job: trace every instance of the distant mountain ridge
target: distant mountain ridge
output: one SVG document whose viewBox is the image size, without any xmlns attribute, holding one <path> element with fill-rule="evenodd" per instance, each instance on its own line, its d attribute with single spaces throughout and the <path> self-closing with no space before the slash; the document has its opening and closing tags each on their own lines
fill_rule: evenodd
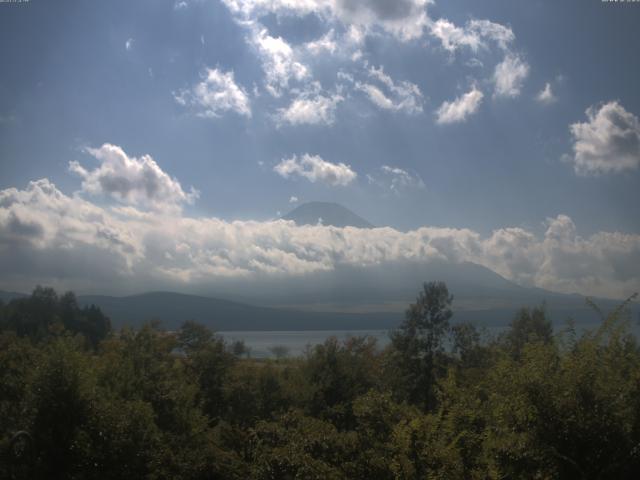
<svg viewBox="0 0 640 480">
<path fill-rule="evenodd" d="M 280 306 L 261 306 L 216 298 L 170 292 L 154 292 L 121 297 L 101 295 L 78 295 L 80 306 L 96 305 L 112 320 L 112 324 L 116 329 L 124 326 L 137 327 L 148 321 L 158 320 L 165 329 L 176 330 L 185 320 L 195 320 L 216 331 L 244 331 L 363 330 L 383 330 L 396 328 L 404 317 L 404 310 L 413 301 L 420 288 L 419 282 L 411 290 L 412 299 L 396 303 L 397 309 L 374 309 L 369 311 L 325 310 L 315 308 L 309 302 L 312 298 L 301 298 L 300 305 Z M 504 326 L 509 322 L 520 307 L 540 305 L 544 300 L 555 325 L 562 325 L 569 316 L 579 323 L 599 321 L 595 312 L 586 306 L 583 298 L 577 295 L 567 295 L 516 286 L 496 275 L 494 282 L 473 292 L 464 283 L 452 284 L 450 290 L 454 295 L 454 322 L 471 321 L 481 327 Z M 621 302 L 610 300 L 597 300 L 598 304 L 606 313 Z M 0 291 L 0 298 L 5 299 L 5 303 L 12 299 L 25 297 L 25 294 Z M 632 307 L 634 317 L 640 318 L 639 308 L 637 304 Z M 372 284 L 363 287 L 374 289 L 374 295 L 383 293 Z M 465 273 L 473 273 L 476 266 L 462 268 Z M 337 285 L 333 292 L 342 290 L 345 285 Z M 351 292 L 349 296 L 357 299 L 357 292 Z M 481 275 L 482 271 L 480 267 L 475 273 Z M 337 302 L 344 300 L 338 297 Z"/>
<path fill-rule="evenodd" d="M 554 322 L 561 325 L 569 316 L 579 322 L 598 321 L 597 314 L 585 304 L 584 297 L 553 292 L 538 288 L 521 286 L 480 265 L 468 262 L 450 262 L 442 260 L 419 261 L 407 259 L 373 265 L 336 265 L 333 269 L 284 278 L 258 277 L 208 287 L 212 294 L 203 296 L 170 292 L 154 292 L 128 296 L 78 295 L 80 305 L 96 304 L 110 317 L 115 327 L 138 326 L 149 320 L 160 320 L 165 328 L 174 329 L 187 320 L 198 321 L 217 331 L 252 330 L 365 330 L 394 328 L 402 321 L 405 309 L 415 300 L 423 282 L 444 280 L 453 296 L 454 321 L 472 321 L 484 326 L 505 325 L 519 308 L 545 303 Z M 336 204 L 313 202 L 301 206 L 285 217 L 305 225 L 316 215 L 327 215 L 327 224 L 371 228 L 370 223 Z M 614 300 L 596 299 L 596 303 L 605 311 L 610 311 L 621 302 Z M 27 295 L 20 293 L 0 291 L 0 298 L 4 303 Z M 632 308 L 634 318 L 640 318 L 640 307 L 636 303 Z"/>
<path fill-rule="evenodd" d="M 97 304 L 111 319 L 114 327 L 130 326 L 137 327 L 150 320 L 159 320 L 164 328 L 175 330 L 186 320 L 194 320 L 204 324 L 216 331 L 291 331 L 314 330 L 383 330 L 396 328 L 404 318 L 404 310 L 412 303 L 421 286 L 418 282 L 412 290 L 411 299 L 394 310 L 374 310 L 366 313 L 335 310 L 326 311 L 313 309 L 308 305 L 299 305 L 286 308 L 244 303 L 210 297 L 169 292 L 155 292 L 123 297 L 80 295 L 78 299 L 81 305 Z M 518 309 L 525 306 L 538 306 L 544 301 L 554 323 L 562 326 L 570 316 L 579 323 L 598 322 L 598 315 L 584 303 L 584 297 L 554 293 L 538 289 L 494 285 L 481 288 L 475 294 L 455 288 L 450 290 L 454 295 L 454 322 L 468 321 L 487 327 L 505 325 L 511 320 Z M 604 312 L 610 311 L 621 302 L 601 299 L 597 302 Z M 632 307 L 634 317 L 640 316 L 638 304 Z"/>
<path fill-rule="evenodd" d="M 27 297 L 28 295 L 22 293 L 5 291 L 0 290 L 0 301 L 7 303 L 14 299 L 17 299 Z"/>
<path fill-rule="evenodd" d="M 115 327 L 130 326 L 139 326 L 148 320 L 159 320 L 164 328 L 177 329 L 185 320 L 194 320 L 218 331 L 251 330 L 342 330 L 347 329 L 361 330 L 394 328 L 401 320 L 401 316 L 394 312 L 384 312 L 372 314 L 301 311 L 264 307 L 215 298 L 170 292 L 153 292 L 143 294 L 121 297 L 94 295 L 78 296 L 80 305 L 96 305 L 110 317 Z"/>
<path fill-rule="evenodd" d="M 374 225 L 345 207 L 339 204 L 332 202 L 321 202 L 315 201 L 302 204 L 281 218 L 293 221 L 298 225 L 315 225 L 319 224 L 340 227 L 374 228 Z"/>
</svg>

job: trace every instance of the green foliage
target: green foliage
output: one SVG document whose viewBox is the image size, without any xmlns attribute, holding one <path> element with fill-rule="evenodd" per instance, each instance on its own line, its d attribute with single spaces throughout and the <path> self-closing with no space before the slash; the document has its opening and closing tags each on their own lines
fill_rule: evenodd
<svg viewBox="0 0 640 480">
<path fill-rule="evenodd" d="M 245 348 L 227 344 L 202 325 L 187 321 L 176 333 L 162 331 L 155 325 L 90 336 L 100 330 L 102 314 L 79 308 L 72 293 L 59 297 L 53 290 L 38 288 L 30 298 L 0 307 L 0 478 L 33 479 L 349 479 L 503 479 L 598 478 L 635 479 L 640 468 L 640 347 L 630 331 L 624 304 L 610 315 L 604 315 L 601 326 L 578 336 L 572 328 L 554 336 L 545 308 L 523 309 L 515 317 L 508 330 L 495 341 L 485 342 L 472 324 L 450 324 L 452 298 L 444 284 L 426 284 L 388 348 L 381 352 L 370 338 L 331 339 L 310 349 L 304 357 L 263 360 L 241 358 Z M 9 450 L 12 435 L 23 430 L 33 439 L 34 455 L 21 464 Z"/>
<path fill-rule="evenodd" d="M 16 332 L 20 336 L 28 337 L 34 340 L 41 340 L 62 329 L 83 335 L 92 347 L 96 347 L 98 343 L 108 335 L 111 329 L 110 320 L 103 314 L 99 308 L 93 305 L 80 308 L 75 295 L 70 291 L 59 297 L 54 289 L 37 286 L 29 298 L 15 299 L 5 306 L 0 305 L 0 331 L 7 330 Z"/>
<path fill-rule="evenodd" d="M 410 305 L 406 313 L 406 318 L 398 330 L 391 333 L 392 346 L 388 368 L 394 383 L 392 387 L 400 395 L 399 399 L 406 400 L 427 410 L 435 407 L 437 379 L 444 373 L 444 342 L 450 330 L 449 321 L 453 314 L 451 308 L 453 297 L 443 282 L 431 282 L 424 284 L 415 304 Z"/>
<path fill-rule="evenodd" d="M 514 358 L 520 358 L 523 349 L 527 344 L 539 342 L 546 344 L 552 343 L 553 329 L 551 322 L 548 317 L 544 305 L 541 307 L 536 307 L 532 309 L 527 308 L 523 308 L 519 311 L 511 322 L 509 330 L 504 334 L 500 340 L 504 343 L 504 347 L 509 351 Z"/>
<path fill-rule="evenodd" d="M 194 322 L 185 322 L 178 333 L 178 341 L 176 346 L 180 347 L 186 354 L 183 364 L 190 378 L 192 378 L 199 387 L 197 395 L 205 413 L 212 419 L 217 419 L 221 417 L 226 407 L 224 390 L 224 386 L 228 372 L 237 359 L 233 354 L 229 352 L 223 340 L 214 336 L 207 328 Z"/>
<path fill-rule="evenodd" d="M 253 430 L 251 442 L 253 447 L 250 459 L 251 467 L 251 478 L 258 479 L 338 479 L 345 478 L 338 466 L 343 448 L 340 436 L 334 426 L 325 421 L 304 415 L 299 412 L 291 412 L 282 416 L 278 422 L 259 422 Z"/>
<path fill-rule="evenodd" d="M 339 428 L 350 428 L 354 425 L 353 401 L 359 396 L 367 392 L 378 383 L 377 374 L 380 363 L 379 357 L 376 353 L 376 344 L 374 338 L 358 337 L 352 337 L 341 344 L 336 338 L 330 338 L 323 345 L 318 345 L 312 350 L 303 366 L 304 379 L 308 382 L 309 394 L 307 406 L 307 411 L 312 415 L 329 420 Z"/>
<path fill-rule="evenodd" d="M 290 354 L 289 349 L 287 346 L 281 345 L 275 345 L 270 348 L 270 352 L 279 360 L 285 358 Z"/>
<path fill-rule="evenodd" d="M 278 414 L 285 412 L 295 401 L 288 393 L 285 388 L 288 374 L 287 368 L 280 365 L 275 365 L 271 362 L 245 361 L 237 364 L 231 369 L 224 385 L 225 404 L 228 406 L 225 415 L 226 420 L 240 426 L 250 426 L 261 420 L 271 420 Z"/>
</svg>

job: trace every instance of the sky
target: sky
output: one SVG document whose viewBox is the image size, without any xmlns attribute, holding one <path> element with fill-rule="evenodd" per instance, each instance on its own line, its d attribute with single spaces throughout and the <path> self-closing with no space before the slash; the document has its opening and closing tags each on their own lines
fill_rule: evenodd
<svg viewBox="0 0 640 480">
<path fill-rule="evenodd" d="M 32 0 L 18 3 L 0 3 L 0 213 L 0 288 L 28 290 L 37 282 L 99 293 L 144 291 L 160 286 L 179 290 L 202 289 L 225 279 L 300 276 L 341 266 L 436 258 L 479 263 L 522 285 L 620 298 L 640 290 L 640 64 L 638 58 L 640 3 L 591 0 L 544 2 L 393 0 L 154 0 L 97 2 Z M 381 228 L 368 231 L 317 226 L 299 227 L 276 219 L 301 203 L 314 200 L 339 202 Z"/>
</svg>

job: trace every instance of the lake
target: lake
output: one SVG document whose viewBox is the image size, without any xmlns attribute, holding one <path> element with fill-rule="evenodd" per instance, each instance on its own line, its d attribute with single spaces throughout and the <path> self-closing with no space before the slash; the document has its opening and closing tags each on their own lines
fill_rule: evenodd
<svg viewBox="0 0 640 480">
<path fill-rule="evenodd" d="M 250 357 L 255 358 L 273 358 L 274 354 L 269 350 L 273 347 L 278 346 L 286 347 L 289 356 L 298 356 L 303 355 L 308 346 L 312 346 L 324 343 L 328 338 L 333 337 L 344 340 L 350 337 L 363 336 L 370 336 L 376 339 L 379 347 L 384 348 L 389 342 L 389 330 L 324 330 L 322 331 L 222 331 L 217 333 L 228 342 L 242 340 L 250 350 Z M 504 326 L 492 326 L 478 329 L 485 340 L 496 336 L 507 328 Z M 575 328 L 578 333 L 597 327 L 598 323 L 576 323 Z M 632 322 L 631 331 L 640 339 L 640 328 L 637 322 Z M 561 329 L 566 325 L 556 325 L 556 331 Z"/>
<path fill-rule="evenodd" d="M 327 330 L 325 331 L 237 331 L 217 332 L 218 335 L 222 336 L 229 342 L 240 340 L 244 341 L 246 346 L 251 349 L 250 354 L 252 358 L 270 358 L 274 356 L 269 349 L 275 346 L 287 347 L 289 356 L 301 356 L 307 347 L 323 343 L 330 337 L 335 337 L 341 340 L 357 336 L 372 336 L 376 339 L 380 348 L 389 343 L 388 330 L 357 330 L 353 331 L 339 330 Z"/>
</svg>

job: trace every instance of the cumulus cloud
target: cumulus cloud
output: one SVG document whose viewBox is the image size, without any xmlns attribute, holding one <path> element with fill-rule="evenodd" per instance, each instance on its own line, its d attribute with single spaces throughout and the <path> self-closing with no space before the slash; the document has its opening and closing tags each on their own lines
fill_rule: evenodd
<svg viewBox="0 0 640 480">
<path fill-rule="evenodd" d="M 266 77 L 266 89 L 273 96 L 278 97 L 282 95 L 283 90 L 288 89 L 291 79 L 299 81 L 307 78 L 310 74 L 308 68 L 297 59 L 294 50 L 283 38 L 270 36 L 266 28 L 254 29 L 249 40 L 255 47 L 262 62 L 263 69 Z"/>
<path fill-rule="evenodd" d="M 423 112 L 423 95 L 418 86 L 411 82 L 394 80 L 381 68 L 369 67 L 368 60 L 364 61 L 364 67 L 345 68 L 345 64 L 362 61 L 371 55 L 366 38 L 389 36 L 402 43 L 431 36 L 437 40 L 423 45 L 440 47 L 450 54 L 463 50 L 473 54 L 473 65 L 482 67 L 484 73 L 485 64 L 493 63 L 493 51 L 500 51 L 504 59 L 495 69 L 493 80 L 495 84 L 495 96 L 514 97 L 519 95 L 522 83 L 528 74 L 529 67 L 513 49 L 515 34 L 509 26 L 485 19 L 471 19 L 459 26 L 444 18 L 432 18 L 428 13 L 432 0 L 223 0 L 238 24 L 247 30 L 247 42 L 254 47 L 263 67 L 265 89 L 276 98 L 293 92 L 294 98 L 288 99 L 291 107 L 278 109 L 279 125 L 286 123 L 329 124 L 334 118 L 335 97 L 321 96 L 300 98 L 299 92 L 307 90 L 312 82 L 318 66 L 323 74 L 328 65 L 325 57 L 329 56 L 337 71 L 351 76 L 351 82 L 342 90 L 338 89 L 344 100 L 353 98 L 353 90 L 363 92 L 374 105 L 383 110 L 417 114 Z M 299 43 L 272 33 L 265 25 L 265 18 L 285 18 L 295 22 L 313 16 L 321 27 L 320 35 L 311 41 Z"/>
<path fill-rule="evenodd" d="M 0 261 L 3 265 L 3 275 L 21 274 L 28 273 L 38 275 L 39 279 L 66 275 L 72 269 L 77 269 L 76 274 L 84 277 L 85 282 L 90 282 L 92 278 L 102 278 L 106 276 L 126 276 L 131 274 L 133 264 L 141 259 L 143 254 L 142 239 L 132 235 L 130 230 L 103 208 L 76 196 L 70 197 L 61 192 L 47 179 L 30 182 L 25 190 L 11 188 L 0 191 Z M 70 261 L 69 251 L 77 255 L 75 261 Z"/>
<path fill-rule="evenodd" d="M 640 263 L 640 235 L 601 231 L 587 237 L 580 237 L 571 218 L 562 214 L 547 220 L 546 232 L 541 237 L 519 227 L 497 229 L 486 237 L 470 229 L 423 227 L 407 232 L 386 228 L 365 229 L 316 225 L 296 226 L 293 222 L 278 220 L 265 222 L 245 221 L 227 222 L 216 218 L 187 216 L 178 211 L 142 211 L 130 206 L 98 206 L 78 196 L 66 196 L 47 179 L 32 182 L 23 190 L 11 188 L 0 191 L 0 262 L 3 266 L 3 285 L 17 285 L 20 281 L 30 289 L 37 282 L 63 282 L 65 288 L 81 287 L 110 288 L 114 285 L 157 285 L 176 289 L 258 278 L 276 279 L 295 278 L 319 272 L 329 272 L 350 266 L 361 268 L 389 265 L 399 262 L 441 261 L 456 262 L 470 261 L 487 267 L 523 285 L 533 285 L 558 291 L 615 297 L 623 297 L 640 289 L 640 274 L 635 266 Z"/>
<path fill-rule="evenodd" d="M 284 178 L 289 178 L 293 176 L 299 176 L 305 178 L 314 183 L 318 182 L 327 184 L 331 186 L 346 186 L 353 182 L 357 176 L 356 172 L 352 170 L 350 166 L 343 163 L 332 163 L 324 160 L 318 155 L 310 155 L 306 153 L 299 157 L 295 155 L 288 159 L 284 159 L 274 167 L 274 171 Z"/>
<path fill-rule="evenodd" d="M 133 48 L 134 39 L 132 38 L 128 38 L 125 43 L 125 48 L 128 52 L 129 51 Z"/>
<path fill-rule="evenodd" d="M 428 22 L 426 7 L 431 0 L 222 0 L 232 12 L 245 20 L 258 18 L 269 13 L 274 13 L 278 15 L 291 15 L 304 16 L 310 14 L 314 14 L 332 22 L 338 22 L 347 27 L 354 25 L 368 31 L 382 31 L 390 34 L 403 41 L 419 38 Z"/>
<path fill-rule="evenodd" d="M 299 201 L 298 197 L 294 196 L 291 196 L 289 200 L 289 203 L 292 204 L 297 203 Z"/>
<path fill-rule="evenodd" d="M 340 95 L 336 93 L 332 95 L 325 95 L 321 94 L 317 92 L 304 92 L 298 97 L 293 100 L 289 106 L 278 110 L 277 120 L 280 125 L 284 124 L 297 125 L 305 124 L 312 125 L 330 125 L 334 123 L 336 106 L 345 99 Z"/>
<path fill-rule="evenodd" d="M 221 70 L 208 68 L 203 75 L 202 81 L 189 90 L 183 90 L 174 95 L 175 100 L 182 105 L 194 107 L 200 116 L 213 118 L 220 117 L 222 113 L 232 111 L 251 118 L 250 102 L 246 91 L 235 83 L 233 71 L 223 72 Z"/>
<path fill-rule="evenodd" d="M 495 270 L 504 272 L 512 278 L 518 269 L 524 277 L 529 277 L 531 284 L 566 293 L 579 292 L 587 294 L 614 297 L 623 297 L 638 290 L 638 274 L 631 265 L 637 265 L 640 260 L 640 235 L 623 234 L 618 232 L 599 232 L 585 238 L 577 235 L 575 225 L 571 218 L 565 215 L 559 215 L 555 218 L 547 219 L 547 229 L 542 240 L 527 238 L 525 233 L 519 233 L 518 240 L 522 242 L 521 253 L 511 246 L 505 249 L 502 265 L 496 265 Z M 494 237 L 501 234 L 494 232 Z M 524 273 L 528 269 L 530 274 Z"/>
<path fill-rule="evenodd" d="M 101 195 L 111 197 L 123 203 L 159 209 L 170 208 L 176 208 L 185 203 L 191 203 L 200 195 L 193 187 L 189 193 L 185 192 L 179 182 L 161 169 L 151 156 L 145 155 L 139 158 L 128 156 L 121 147 L 110 144 L 105 144 L 98 148 L 87 148 L 86 152 L 100 162 L 99 166 L 91 170 L 86 168 L 76 161 L 69 162 L 69 170 L 82 177 L 82 191 L 94 195 Z"/>
<path fill-rule="evenodd" d="M 536 95 L 536 99 L 539 103 L 548 105 L 557 101 L 557 96 L 553 93 L 551 85 L 548 81 L 542 90 Z"/>
<path fill-rule="evenodd" d="M 371 83 L 355 82 L 356 89 L 363 91 L 373 103 L 381 109 L 399 111 L 410 114 L 416 114 L 421 113 L 423 109 L 422 105 L 423 97 L 421 92 L 418 86 L 410 82 L 406 81 L 395 82 L 389 75 L 384 72 L 382 65 L 380 68 L 371 67 L 367 70 L 369 78 L 378 82 L 382 86 L 377 86 Z"/>
<path fill-rule="evenodd" d="M 483 99 L 483 93 L 474 86 L 470 91 L 450 102 L 445 101 L 436 111 L 437 123 L 442 124 L 447 124 L 461 122 L 465 121 L 468 117 L 477 111 Z"/>
<path fill-rule="evenodd" d="M 476 52 L 481 49 L 487 49 L 490 43 L 494 43 L 500 48 L 504 50 L 508 50 L 509 46 L 515 39 L 515 35 L 511 29 L 500 24 L 486 20 L 482 20 L 474 19 L 469 21 L 462 27 L 457 26 L 446 19 L 437 19 L 439 20 L 429 22 L 429 33 L 440 41 L 443 48 L 449 52 L 453 52 L 464 47 Z"/>
<path fill-rule="evenodd" d="M 497 97 L 516 97 L 520 94 L 523 83 L 529 73 L 530 66 L 518 55 L 509 53 L 505 56 L 504 60 L 495 67 L 493 79 L 495 85 L 494 94 Z"/>
<path fill-rule="evenodd" d="M 312 13 L 317 12 L 323 8 L 323 3 L 328 3 L 320 0 L 222 0 L 229 10 L 244 17 L 259 16 L 270 13 L 281 14 L 294 14 L 302 16 Z"/>
<path fill-rule="evenodd" d="M 618 173 L 640 167 L 640 122 L 637 116 L 626 110 L 618 101 L 612 101 L 600 105 L 589 107 L 586 111 L 587 121 L 582 123 L 578 122 L 569 126 L 573 141 L 573 156 L 568 157 L 573 164 L 576 173 L 583 175 L 593 175 L 609 173 Z"/>
<path fill-rule="evenodd" d="M 336 40 L 335 33 L 334 29 L 330 29 L 328 32 L 317 40 L 305 43 L 304 46 L 312 55 L 319 55 L 326 52 L 332 54 L 338 50 L 338 45 Z"/>
<path fill-rule="evenodd" d="M 424 29 L 428 22 L 426 7 L 430 2 L 429 0 L 336 0 L 332 2 L 332 13 L 345 24 L 356 24 L 366 29 L 379 28 L 393 35 L 404 42 L 421 37 Z"/>
</svg>

